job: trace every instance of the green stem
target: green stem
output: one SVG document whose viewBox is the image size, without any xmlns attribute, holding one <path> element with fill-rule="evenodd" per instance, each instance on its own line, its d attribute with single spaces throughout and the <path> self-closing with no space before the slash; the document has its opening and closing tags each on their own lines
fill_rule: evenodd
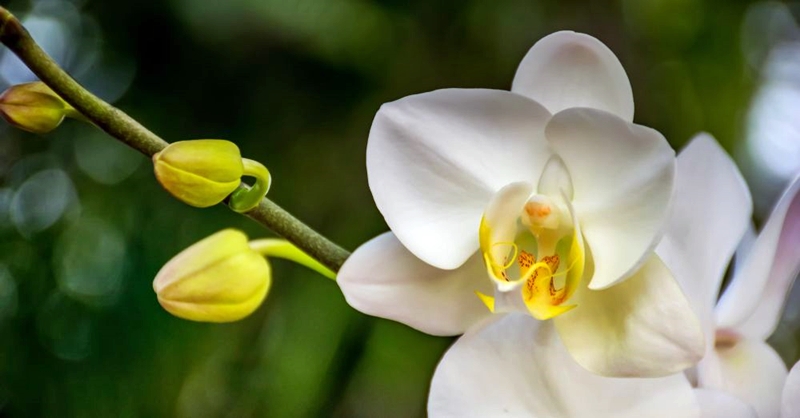
<svg viewBox="0 0 800 418">
<path fill-rule="evenodd" d="M 302 265 L 319 273 L 328 278 L 335 280 L 336 274 L 332 271 L 287 241 L 282 239 L 257 239 L 249 242 L 249 245 L 253 250 L 266 257 L 276 257 L 286 259 Z"/>
<path fill-rule="evenodd" d="M 255 184 L 250 188 L 240 188 L 230 195 L 229 205 L 235 212 L 245 212 L 255 208 L 269 190 L 271 185 L 271 176 L 267 168 L 262 164 L 253 160 L 242 158 L 244 176 L 255 177 Z"/>
<path fill-rule="evenodd" d="M 26 66 L 54 91 L 92 123 L 113 137 L 149 157 L 165 148 L 168 143 L 122 111 L 105 102 L 84 88 L 62 69 L 58 65 L 33 39 L 17 18 L 6 9 L 0 6 L 0 42 L 17 55 Z M 348 252 L 307 226 L 270 200 L 264 198 L 256 207 L 245 214 L 285 238 L 332 270 L 337 272 L 349 254 Z"/>
</svg>

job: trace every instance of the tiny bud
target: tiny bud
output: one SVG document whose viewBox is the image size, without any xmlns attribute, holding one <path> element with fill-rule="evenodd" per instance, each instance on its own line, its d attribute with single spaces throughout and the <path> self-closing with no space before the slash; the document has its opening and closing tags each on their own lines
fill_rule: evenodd
<svg viewBox="0 0 800 418">
<path fill-rule="evenodd" d="M 59 126 L 65 117 L 76 113 L 72 107 L 62 99 L 45 84 L 41 82 L 32 82 L 12 86 L 0 95 L 0 115 L 10 124 L 20 129 L 39 134 L 47 133 Z"/>
<path fill-rule="evenodd" d="M 237 146 L 231 141 L 206 139 L 174 142 L 153 157 L 156 178 L 163 187 L 174 196 L 185 203 L 197 207 L 208 207 L 219 203 L 239 186 L 244 168 L 240 152 Z"/>
<path fill-rule="evenodd" d="M 159 302 L 165 310 L 178 317 L 189 320 L 207 322 L 232 322 L 243 318 L 252 313 L 263 302 L 271 283 L 271 269 L 266 259 L 257 252 L 250 248 L 246 235 L 240 231 L 232 229 L 225 229 L 206 238 L 189 247 L 173 258 L 158 272 L 153 284 Z"/>
</svg>

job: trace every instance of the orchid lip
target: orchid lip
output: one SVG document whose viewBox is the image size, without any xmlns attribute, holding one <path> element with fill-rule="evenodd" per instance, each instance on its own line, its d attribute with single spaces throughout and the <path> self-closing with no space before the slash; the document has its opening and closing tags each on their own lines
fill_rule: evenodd
<svg viewBox="0 0 800 418">
<path fill-rule="evenodd" d="M 525 195 L 525 190 L 509 185 L 498 193 L 484 215 L 479 233 L 482 253 L 488 275 L 497 288 L 494 297 L 483 294 L 477 294 L 491 311 L 525 310 L 537 319 L 548 319 L 569 311 L 576 306 L 567 303 L 575 291 L 583 273 L 584 261 L 583 245 L 578 224 L 570 205 L 563 196 L 556 197 L 539 194 Z M 509 299 L 517 307 L 500 306 Z M 518 297 L 508 298 L 505 294 L 511 292 L 518 292 Z"/>
</svg>

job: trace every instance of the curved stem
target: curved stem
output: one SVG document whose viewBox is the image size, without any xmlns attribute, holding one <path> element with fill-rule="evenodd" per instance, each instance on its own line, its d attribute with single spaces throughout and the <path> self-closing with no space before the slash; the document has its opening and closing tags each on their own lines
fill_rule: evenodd
<svg viewBox="0 0 800 418">
<path fill-rule="evenodd" d="M 33 39 L 17 18 L 6 9 L 0 6 L 0 42 L 17 55 L 26 66 L 54 91 L 92 123 L 113 137 L 149 157 L 166 147 L 168 143 L 125 113 L 102 100 L 84 88 L 63 70 Z M 327 267 L 334 271 L 338 271 L 349 253 L 315 231 L 269 200 L 264 197 L 256 207 L 245 214 L 251 218 L 286 238 Z"/>
<path fill-rule="evenodd" d="M 244 176 L 255 177 L 255 184 L 250 188 L 240 188 L 233 192 L 230 196 L 229 206 L 236 212 L 245 212 L 250 210 L 257 206 L 267 193 L 271 185 L 271 176 L 267 168 L 262 164 L 253 160 L 242 158 Z"/>
<path fill-rule="evenodd" d="M 248 242 L 251 249 L 266 257 L 274 257 L 286 259 L 295 262 L 315 271 L 330 279 L 335 280 L 336 274 L 332 271 L 287 241 L 282 239 L 259 239 Z"/>
</svg>

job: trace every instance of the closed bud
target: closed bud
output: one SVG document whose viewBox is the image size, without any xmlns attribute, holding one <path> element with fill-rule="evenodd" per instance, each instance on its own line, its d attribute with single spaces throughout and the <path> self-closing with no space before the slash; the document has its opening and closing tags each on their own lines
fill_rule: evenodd
<svg viewBox="0 0 800 418">
<path fill-rule="evenodd" d="M 0 115 L 14 127 L 31 132 L 41 134 L 47 133 L 58 127 L 66 116 L 70 116 L 76 113 L 74 109 L 54 92 L 45 84 L 41 82 L 32 82 L 12 86 L 0 95 Z"/>
<path fill-rule="evenodd" d="M 244 168 L 239 148 L 231 141 L 206 139 L 174 142 L 153 156 L 155 175 L 161 185 L 174 196 L 189 205 L 202 208 L 212 206 L 219 203 L 239 186 Z"/>
<path fill-rule="evenodd" d="M 175 316 L 189 320 L 207 322 L 229 322 L 241 319 L 252 313 L 263 302 L 271 283 L 271 269 L 266 259 L 250 247 L 246 235 L 239 230 L 227 229 L 216 233 L 194 244 L 170 260 L 158 273 L 154 281 L 153 286 L 162 307 Z"/>
</svg>

